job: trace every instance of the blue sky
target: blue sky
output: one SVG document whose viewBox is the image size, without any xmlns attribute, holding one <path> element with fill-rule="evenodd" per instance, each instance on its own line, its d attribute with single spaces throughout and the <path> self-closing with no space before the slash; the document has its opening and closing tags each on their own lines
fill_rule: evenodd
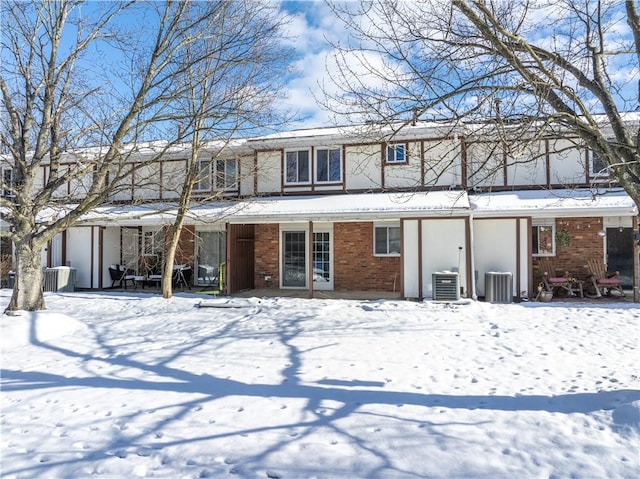
<svg viewBox="0 0 640 479">
<path fill-rule="evenodd" d="M 293 126 L 297 128 L 324 126 L 333 124 L 330 113 L 322 109 L 315 99 L 322 97 L 322 84 L 327 88 L 332 90 L 336 87 L 330 83 L 330 77 L 331 64 L 330 55 L 332 48 L 328 39 L 333 41 L 345 39 L 347 35 L 344 29 L 323 0 L 310 0 L 306 1 L 284 1 L 281 5 L 282 11 L 291 16 L 291 20 L 288 33 L 299 56 L 297 61 L 298 75 L 289 82 L 289 97 L 286 104 L 302 118 Z"/>
</svg>

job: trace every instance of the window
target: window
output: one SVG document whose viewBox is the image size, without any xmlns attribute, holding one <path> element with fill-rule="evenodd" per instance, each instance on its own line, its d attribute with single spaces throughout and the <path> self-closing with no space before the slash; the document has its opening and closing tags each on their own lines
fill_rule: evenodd
<svg viewBox="0 0 640 479">
<path fill-rule="evenodd" d="M 285 155 L 285 184 L 293 184 L 310 183 L 310 156 L 308 150 L 300 150 L 298 151 L 287 151 Z"/>
<path fill-rule="evenodd" d="M 403 143 L 399 143 L 397 144 L 391 144 L 387 146 L 387 150 L 386 161 L 388 163 L 403 163 L 407 161 L 406 156 L 406 145 Z"/>
<path fill-rule="evenodd" d="M 3 196 L 7 197 L 12 196 L 12 192 L 10 190 L 13 186 L 13 170 L 9 168 L 2 170 L 2 187 L 1 191 Z"/>
<path fill-rule="evenodd" d="M 591 174 L 594 176 L 609 176 L 609 171 L 606 161 L 595 152 L 591 150 L 591 162 L 590 160 Z M 614 140 L 615 139 L 611 138 L 607 140 L 610 146 L 614 145 L 613 144 Z"/>
<path fill-rule="evenodd" d="M 377 225 L 374 228 L 374 256 L 400 256 L 400 226 L 383 225 L 385 226 Z"/>
<path fill-rule="evenodd" d="M 194 191 L 211 191 L 211 164 L 209 160 L 199 160 L 197 164 L 196 171 L 196 181 L 194 185 Z"/>
<path fill-rule="evenodd" d="M 555 224 L 554 220 L 534 220 L 532 227 L 532 240 L 533 256 L 551 256 L 555 255 Z"/>
<path fill-rule="evenodd" d="M 216 161 L 216 188 L 220 190 L 227 190 L 237 188 L 237 159 L 220 159 Z"/>
<path fill-rule="evenodd" d="M 608 169 L 606 163 L 603 158 L 602 158 L 595 152 L 591 152 L 591 172 L 593 176 L 609 176 Z"/>
<path fill-rule="evenodd" d="M 338 148 L 326 149 L 328 148 L 320 148 L 316 150 L 316 182 L 320 183 L 327 182 L 341 182 L 341 168 L 342 164 L 341 159 L 341 150 Z"/>
</svg>

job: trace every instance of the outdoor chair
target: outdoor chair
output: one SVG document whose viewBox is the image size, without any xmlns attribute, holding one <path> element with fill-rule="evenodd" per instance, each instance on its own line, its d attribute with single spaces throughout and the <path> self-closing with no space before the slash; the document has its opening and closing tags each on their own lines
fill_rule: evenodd
<svg viewBox="0 0 640 479">
<path fill-rule="evenodd" d="M 185 285 L 190 290 L 191 288 L 190 284 L 192 275 L 192 268 L 187 265 L 178 265 L 173 268 L 172 284 L 173 288 L 180 286 L 184 289 Z"/>
<path fill-rule="evenodd" d="M 135 288 L 135 270 L 129 269 L 122 265 L 112 264 L 114 265 L 110 265 L 108 269 L 112 283 L 111 288 L 113 288 L 117 285 L 125 289 L 127 288 L 127 281 L 131 281 L 131 283 Z"/>
<path fill-rule="evenodd" d="M 594 259 L 589 259 L 587 266 L 590 274 L 589 278 L 595 291 L 595 296 L 599 298 L 605 295 L 611 296 L 613 292 L 621 296 L 625 296 L 619 277 L 619 272 L 607 273 L 607 265 Z"/>
<path fill-rule="evenodd" d="M 575 281 L 567 271 L 562 276 L 558 276 L 550 258 L 539 258 L 538 265 L 542 276 L 542 280 L 545 290 L 556 296 L 559 291 L 564 291 L 567 295 L 572 296 L 576 295 L 571 284 Z"/>
</svg>

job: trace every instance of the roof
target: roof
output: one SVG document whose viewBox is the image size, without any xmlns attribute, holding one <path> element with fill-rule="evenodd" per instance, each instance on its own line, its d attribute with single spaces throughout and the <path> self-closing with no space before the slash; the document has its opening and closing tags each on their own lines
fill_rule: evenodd
<svg viewBox="0 0 640 479">
<path fill-rule="evenodd" d="M 484 193 L 469 195 L 463 191 L 444 191 L 389 193 L 371 193 L 328 195 L 267 197 L 235 201 L 222 201 L 192 206 L 186 219 L 186 224 L 232 223 L 237 224 L 282 223 L 316 221 L 369 221 L 472 215 L 477 218 L 520 217 L 542 218 L 592 216 L 630 216 L 639 214 L 634 202 L 623 189 L 564 190 L 537 190 Z M 132 206 L 122 205 L 105 206 L 97 208 L 83 217 L 83 224 L 133 226 L 170 224 L 175 218 L 176 204 L 167 202 Z M 64 214 L 61 209 L 57 209 L 55 214 Z"/>
<path fill-rule="evenodd" d="M 595 188 L 591 189 L 531 190 L 474 194 L 469 197 L 471 208 L 475 217 L 524 216 L 538 217 L 577 216 L 629 216 L 638 214 L 638 209 L 631 197 L 622 188 Z"/>
<path fill-rule="evenodd" d="M 272 197 L 246 201 L 228 221 L 235 223 L 253 223 L 305 221 L 329 221 L 338 220 L 345 221 L 395 219 L 402 217 L 449 216 L 459 214 L 468 214 L 469 208 L 468 195 L 463 191 L 435 191 L 431 192 L 375 193 L 286 197 Z"/>
<path fill-rule="evenodd" d="M 233 202 L 213 202 L 192 207 L 186 220 L 186 224 L 206 224 L 220 221 L 238 224 L 253 223 L 275 223 L 317 221 L 369 221 L 415 217 L 464 215 L 468 214 L 470 205 L 465 191 L 436 191 L 431 192 L 382 193 L 300 196 L 274 197 L 257 198 Z M 100 207 L 84 216 L 83 222 L 87 224 L 114 225 L 156 225 L 170 223 L 175 219 L 176 205 L 172 203 L 153 204 L 126 206 L 117 205 Z"/>
</svg>

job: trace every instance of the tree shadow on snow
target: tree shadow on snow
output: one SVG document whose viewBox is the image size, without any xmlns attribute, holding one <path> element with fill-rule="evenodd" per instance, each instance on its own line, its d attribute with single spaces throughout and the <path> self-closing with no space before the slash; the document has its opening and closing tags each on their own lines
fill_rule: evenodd
<svg viewBox="0 0 640 479">
<path fill-rule="evenodd" d="M 163 360 L 155 364 L 134 359 L 134 354 L 121 354 L 117 348 L 107 344 L 106 338 L 94 331 L 96 341 L 101 349 L 100 354 L 75 351 L 37 340 L 35 323 L 31 328 L 31 341 L 33 345 L 85 362 L 104 362 L 111 366 L 154 375 L 154 380 L 134 379 L 101 376 L 92 371 L 85 377 L 69 377 L 50 371 L 23 371 L 6 368 L 1 370 L 1 385 L 4 392 L 27 391 L 43 391 L 66 388 L 126 389 L 151 392 L 189 394 L 183 402 L 168 404 L 164 409 L 172 412 L 155 423 L 153 429 L 127 437 L 126 444 L 117 438 L 80 458 L 66 459 L 39 464 L 17 470 L 6 470 L 2 473 L 37 477 L 39 470 L 85 464 L 131 453 L 132 448 L 145 446 L 150 434 L 160 434 L 162 429 L 183 419 L 193 408 L 227 397 L 299 399 L 304 401 L 304 414 L 297 415 L 300 419 L 285 424 L 271 425 L 226 432 L 213 432 L 193 437 L 158 441 L 153 444 L 153 449 L 275 430 L 298 431 L 295 435 L 286 434 L 287 440 L 265 445 L 259 454 L 244 457 L 242 461 L 250 467 L 289 445 L 312 435 L 319 428 L 326 428 L 345 438 L 362 453 L 375 457 L 376 469 L 366 472 L 367 477 L 383 476 L 385 471 L 398 470 L 391 459 L 375 447 L 375 442 L 344 427 L 339 421 L 356 413 L 371 414 L 367 407 L 385 405 L 474 410 L 517 411 L 540 411 L 563 414 L 586 413 L 611 409 L 640 398 L 640 390 L 603 391 L 596 393 L 569 393 L 552 396 L 536 395 L 463 395 L 431 394 L 386 390 L 386 383 L 363 380 L 321 379 L 314 383 L 304 382 L 300 378 L 304 355 L 317 348 L 303 350 L 295 344 L 301 334 L 309 334 L 301 326 L 308 319 L 318 317 L 311 311 L 309 315 L 279 320 L 276 332 L 278 347 L 285 349 L 286 365 L 280 373 L 281 380 L 277 383 L 252 383 L 206 374 L 199 374 L 170 366 L 172 361 L 202 345 L 219 346 L 219 341 L 233 341 L 250 334 L 239 330 L 238 321 L 231 320 L 209 335 L 167 351 Z M 397 414 L 397 421 L 420 420 L 402 418 Z M 138 411 L 140 416 L 149 411 Z M 261 314 L 258 308 L 253 314 Z"/>
</svg>

